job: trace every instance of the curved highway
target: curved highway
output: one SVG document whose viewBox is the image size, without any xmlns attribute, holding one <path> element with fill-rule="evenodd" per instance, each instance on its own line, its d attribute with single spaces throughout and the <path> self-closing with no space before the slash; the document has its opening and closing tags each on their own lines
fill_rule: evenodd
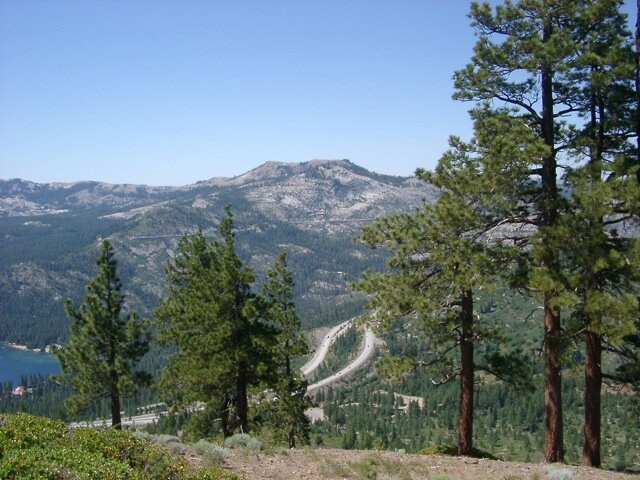
<svg viewBox="0 0 640 480">
<path fill-rule="evenodd" d="M 311 360 L 301 367 L 300 370 L 303 375 L 307 376 L 318 368 L 328 353 L 329 348 L 336 338 L 343 334 L 354 319 L 350 319 L 330 329 L 317 348 L 314 355 Z"/>
<path fill-rule="evenodd" d="M 369 326 L 365 324 L 365 333 L 363 341 L 363 347 L 358 357 L 351 363 L 343 368 L 338 372 L 307 387 L 307 393 L 311 393 L 313 391 L 333 383 L 352 373 L 366 362 L 374 352 L 375 340 L 375 335 Z"/>
</svg>

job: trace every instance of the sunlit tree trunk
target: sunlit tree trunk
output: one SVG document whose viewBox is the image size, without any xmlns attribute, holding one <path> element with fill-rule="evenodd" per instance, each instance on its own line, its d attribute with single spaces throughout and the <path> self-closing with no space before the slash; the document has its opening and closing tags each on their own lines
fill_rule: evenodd
<svg viewBox="0 0 640 480">
<path fill-rule="evenodd" d="M 600 335 L 589 330 L 586 335 L 586 350 L 584 371 L 585 375 L 584 416 L 584 439 L 582 457 L 582 465 L 594 467 L 600 467 L 601 463 L 600 445 L 601 429 L 601 396 L 602 376 L 601 372 L 602 342 Z"/>
<path fill-rule="evenodd" d="M 461 321 L 462 331 L 460 342 L 461 365 L 460 372 L 460 389 L 458 435 L 458 455 L 470 456 L 472 452 L 473 420 L 474 376 L 474 365 L 473 350 L 474 346 L 473 335 L 473 299 L 471 290 L 464 290 L 462 297 Z"/>
</svg>

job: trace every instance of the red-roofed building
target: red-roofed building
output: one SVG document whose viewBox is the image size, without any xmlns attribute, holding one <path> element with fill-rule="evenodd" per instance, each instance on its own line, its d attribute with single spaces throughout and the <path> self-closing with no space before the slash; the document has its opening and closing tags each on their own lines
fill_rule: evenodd
<svg viewBox="0 0 640 480">
<path fill-rule="evenodd" d="M 27 391 L 26 387 L 22 386 L 17 386 L 12 392 L 12 396 L 20 396 L 24 395 Z"/>
</svg>

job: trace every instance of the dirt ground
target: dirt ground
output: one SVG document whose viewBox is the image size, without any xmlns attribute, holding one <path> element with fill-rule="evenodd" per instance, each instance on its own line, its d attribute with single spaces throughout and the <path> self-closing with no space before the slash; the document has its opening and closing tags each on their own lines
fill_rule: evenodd
<svg viewBox="0 0 640 480">
<path fill-rule="evenodd" d="M 284 450 L 277 453 L 268 453 L 244 449 L 233 449 L 222 466 L 243 476 L 248 480 L 277 479 L 281 480 L 296 479 L 314 480 L 327 479 L 433 480 L 455 480 L 459 479 L 480 480 L 514 480 L 518 479 L 545 480 L 603 480 L 626 479 L 640 480 L 640 475 L 635 475 L 567 465 L 527 464 L 468 458 L 437 456 L 426 456 L 388 452 L 342 450 L 334 449 Z"/>
</svg>

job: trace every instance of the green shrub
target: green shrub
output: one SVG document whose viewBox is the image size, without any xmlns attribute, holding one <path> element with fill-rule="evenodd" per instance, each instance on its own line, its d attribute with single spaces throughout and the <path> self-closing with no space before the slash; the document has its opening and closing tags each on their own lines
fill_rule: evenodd
<svg viewBox="0 0 640 480">
<path fill-rule="evenodd" d="M 218 467 L 222 465 L 229 454 L 227 449 L 223 447 L 215 447 L 217 448 L 203 455 L 203 465 L 210 467 Z"/>
<path fill-rule="evenodd" d="M 162 445 L 166 445 L 170 443 L 180 442 L 180 438 L 176 436 L 172 435 L 161 434 L 155 436 L 152 441 L 155 443 Z"/>
<path fill-rule="evenodd" d="M 67 478 L 95 480 L 127 478 L 133 480 L 191 480 L 238 479 L 237 475 L 215 468 L 197 468 L 189 466 L 185 461 L 173 457 L 169 452 L 146 441 L 138 439 L 128 432 L 109 429 L 97 429 L 85 428 L 71 429 L 62 422 L 20 414 L 10 415 L 0 415 L 0 478 L 40 479 L 45 478 Z"/>
<path fill-rule="evenodd" d="M 220 466 L 228 458 L 230 453 L 227 448 L 218 446 L 210 443 L 204 440 L 200 440 L 190 447 L 198 454 L 202 456 L 204 464 L 208 466 Z"/>
<path fill-rule="evenodd" d="M 200 439 L 195 443 L 191 445 L 191 447 L 194 451 L 196 453 L 200 455 L 204 455 L 207 451 L 213 447 L 214 445 L 203 439 Z"/>
<path fill-rule="evenodd" d="M 240 434 L 236 434 L 224 440 L 224 446 L 228 448 L 244 447 L 253 450 L 260 450 L 262 446 L 261 442 L 247 434 L 242 433 Z"/>
<path fill-rule="evenodd" d="M 436 455 L 457 456 L 457 446 L 453 445 L 432 445 L 424 448 L 418 452 L 418 454 L 425 455 Z M 484 458 L 494 460 L 498 460 L 498 458 L 491 454 L 485 451 L 476 448 L 472 448 L 471 457 L 478 458 Z"/>
<path fill-rule="evenodd" d="M 356 475 L 356 478 L 375 478 L 379 480 L 407 480 L 411 479 L 411 475 L 406 465 L 399 461 L 383 458 L 378 455 L 372 455 L 355 462 L 349 462 L 349 466 Z"/>
<path fill-rule="evenodd" d="M 55 421 L 23 414 L 17 414 L 12 416 L 0 415 L 0 455 L 6 448 L 17 449 L 24 449 L 39 445 L 45 444 L 63 435 L 68 426 L 61 421 Z"/>
<path fill-rule="evenodd" d="M 165 444 L 164 447 L 165 448 L 170 452 L 175 455 L 183 455 L 186 451 L 186 446 L 180 442 L 172 441 Z"/>
<path fill-rule="evenodd" d="M 155 436 L 143 430 L 132 430 L 132 435 L 136 438 L 140 440 L 144 440 L 146 441 L 153 442 L 155 438 Z"/>
</svg>

